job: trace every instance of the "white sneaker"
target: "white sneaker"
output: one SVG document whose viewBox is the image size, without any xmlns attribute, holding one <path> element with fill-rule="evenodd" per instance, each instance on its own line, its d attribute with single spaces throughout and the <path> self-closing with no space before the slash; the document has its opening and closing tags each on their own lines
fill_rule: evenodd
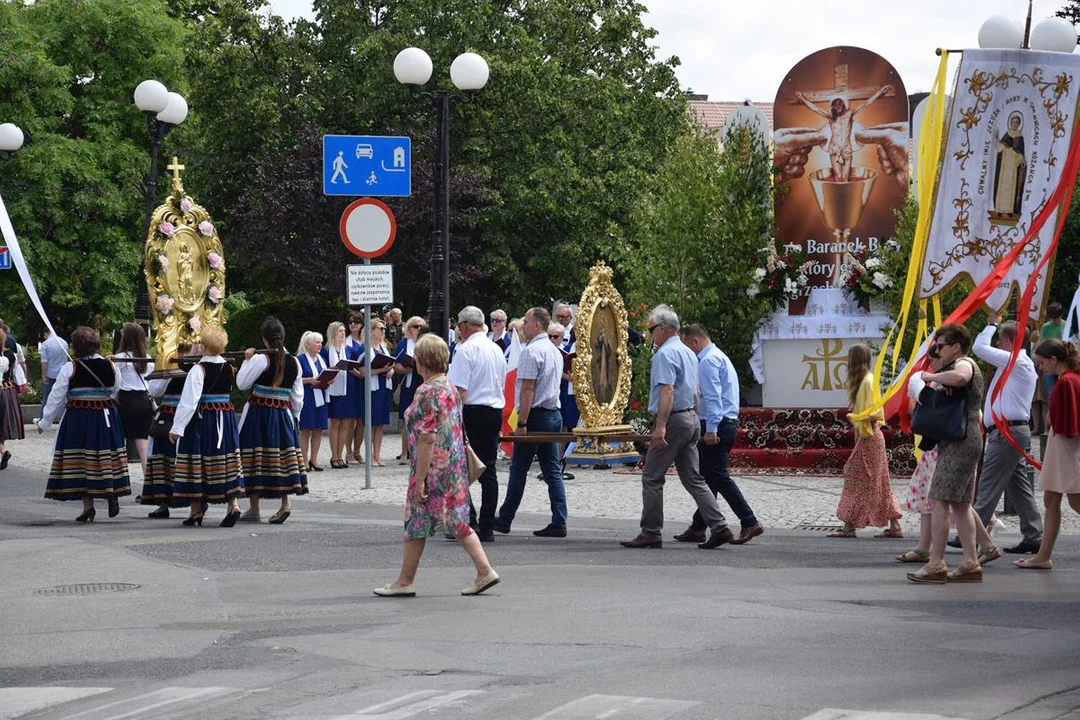
<svg viewBox="0 0 1080 720">
<path fill-rule="evenodd" d="M 1008 526 L 1001 520 L 995 516 L 987 529 L 988 533 L 992 538 L 996 532 L 999 531 L 1004 532 L 1008 532 Z"/>
</svg>

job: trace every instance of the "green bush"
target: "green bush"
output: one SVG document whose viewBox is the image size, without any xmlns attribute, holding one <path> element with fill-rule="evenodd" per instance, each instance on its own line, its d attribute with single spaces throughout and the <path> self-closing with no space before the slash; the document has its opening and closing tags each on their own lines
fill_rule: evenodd
<svg viewBox="0 0 1080 720">
<path fill-rule="evenodd" d="M 229 350 L 240 350 L 250 347 L 261 348 L 262 344 L 259 328 L 265 317 L 272 315 L 282 322 L 286 331 L 286 348 L 294 353 L 304 331 L 316 331 L 324 334 L 329 323 L 335 320 L 345 321 L 348 309 L 337 301 L 313 297 L 284 297 L 277 300 L 256 303 L 235 311 L 228 320 L 226 326 L 229 336 Z"/>
</svg>

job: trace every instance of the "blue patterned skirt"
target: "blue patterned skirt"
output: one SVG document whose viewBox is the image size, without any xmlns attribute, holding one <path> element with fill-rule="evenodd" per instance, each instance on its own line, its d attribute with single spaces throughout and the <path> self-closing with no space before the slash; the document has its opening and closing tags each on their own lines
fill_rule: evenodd
<svg viewBox="0 0 1080 720">
<path fill-rule="evenodd" d="M 167 503 L 172 504 L 172 491 L 176 452 L 176 443 L 151 437 L 149 440 L 146 475 L 139 501 L 142 505 L 158 505 Z M 175 411 L 180 395 L 164 395 L 158 412 L 162 415 L 175 415 Z M 186 506 L 187 502 L 174 503 L 174 506 Z"/>
<path fill-rule="evenodd" d="M 45 497 L 61 501 L 82 500 L 85 495 L 94 498 L 120 497 L 131 494 L 127 465 L 126 444 L 114 404 L 108 394 L 96 389 L 86 390 L 79 388 L 69 392 L 66 411 L 58 431 Z"/>
<path fill-rule="evenodd" d="M 253 496 L 276 498 L 291 494 L 302 495 L 308 492 L 308 482 L 299 445 L 298 430 L 292 415 L 288 389 L 256 385 L 249 399 L 246 414 L 239 432 L 239 440 L 244 479 L 245 493 Z"/>
<path fill-rule="evenodd" d="M 173 502 L 183 504 L 202 500 L 209 503 L 226 503 L 235 497 L 243 497 L 244 483 L 239 447 L 239 437 L 235 411 L 228 395 L 203 395 L 201 399 L 202 417 L 193 419 L 178 442 L 173 483 Z"/>
</svg>

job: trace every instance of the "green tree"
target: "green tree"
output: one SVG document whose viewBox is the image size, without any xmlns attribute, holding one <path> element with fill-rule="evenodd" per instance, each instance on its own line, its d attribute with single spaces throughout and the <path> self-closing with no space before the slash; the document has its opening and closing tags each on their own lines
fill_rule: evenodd
<svg viewBox="0 0 1080 720">
<path fill-rule="evenodd" d="M 184 26 L 169 17 L 161 0 L 42 0 L 0 3 L 0 118 L 20 125 L 32 139 L 0 167 L 0 186 L 44 305 L 62 333 L 81 323 L 102 327 L 131 315 L 135 291 L 135 279 L 142 246 L 142 179 L 148 164 L 148 138 L 143 117 L 132 104 L 131 94 L 139 81 L 153 77 L 180 88 Z M 4 273 L 0 280 L 0 293 L 6 317 L 22 321 L 21 332 L 31 334 L 41 326 L 15 273 Z"/>
<path fill-rule="evenodd" d="M 748 297 L 746 291 L 759 260 L 758 251 L 769 242 L 772 225 L 771 151 L 760 136 L 738 127 L 727 135 L 722 153 L 714 137 L 699 127 L 687 116 L 670 155 L 660 166 L 635 215 L 634 232 L 638 242 L 628 248 L 623 263 L 629 270 L 632 297 L 651 306 L 664 301 L 674 307 L 684 322 L 701 322 L 710 330 L 714 341 L 732 357 L 744 386 L 753 382 L 749 367 L 752 337 L 761 319 L 771 310 L 766 299 Z"/>
</svg>

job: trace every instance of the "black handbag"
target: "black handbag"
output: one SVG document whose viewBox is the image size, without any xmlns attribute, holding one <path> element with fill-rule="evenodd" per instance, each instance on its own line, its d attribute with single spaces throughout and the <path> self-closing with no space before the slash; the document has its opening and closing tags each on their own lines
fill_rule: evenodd
<svg viewBox="0 0 1080 720">
<path fill-rule="evenodd" d="M 961 441 L 967 436 L 967 387 L 953 387 L 950 395 L 927 385 L 920 393 L 917 405 L 911 417 L 911 425 L 913 433 L 938 441 Z"/>
<path fill-rule="evenodd" d="M 174 417 L 174 413 L 163 414 L 160 408 L 152 420 L 149 432 L 149 436 L 157 440 L 168 441 L 168 437 L 172 430 Z"/>
</svg>

